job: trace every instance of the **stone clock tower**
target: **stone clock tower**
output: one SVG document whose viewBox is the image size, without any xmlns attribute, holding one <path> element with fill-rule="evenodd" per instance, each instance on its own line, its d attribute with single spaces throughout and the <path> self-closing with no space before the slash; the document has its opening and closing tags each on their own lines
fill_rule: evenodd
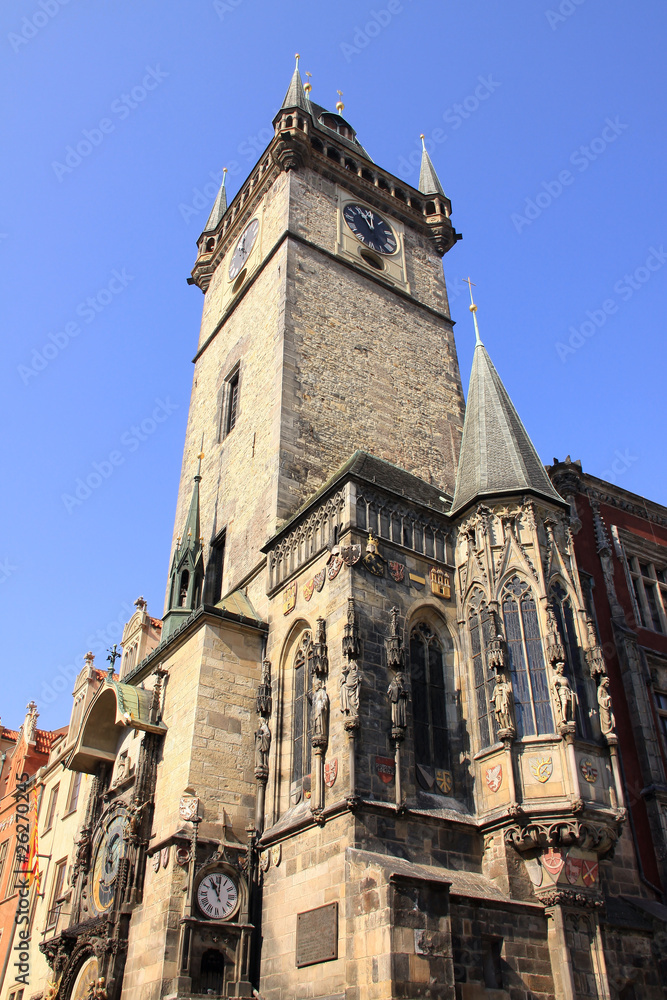
<svg viewBox="0 0 667 1000">
<path fill-rule="evenodd" d="M 516 998 L 607 1000 L 616 945 L 606 946 L 599 913 L 607 890 L 644 893 L 624 828 L 625 806 L 607 670 L 581 584 L 573 544 L 576 518 L 548 477 L 479 336 L 465 409 L 441 260 L 458 238 L 450 221 L 451 206 L 425 150 L 416 190 L 372 162 L 338 103 L 335 114 L 313 102 L 296 68 L 266 151 L 229 205 L 224 182 L 201 237 L 191 281 L 205 293 L 160 642 L 141 658 L 128 640 L 118 675 L 111 670 L 83 718 L 66 766 L 95 775 L 74 866 L 70 925 L 41 946 L 55 972 L 49 1000 L 149 1000 L 206 995 L 284 1000 L 301 997 L 354 1000 Z M 624 949 L 651 948 L 627 930 Z M 644 979 L 646 1000 L 660 994 Z"/>
</svg>

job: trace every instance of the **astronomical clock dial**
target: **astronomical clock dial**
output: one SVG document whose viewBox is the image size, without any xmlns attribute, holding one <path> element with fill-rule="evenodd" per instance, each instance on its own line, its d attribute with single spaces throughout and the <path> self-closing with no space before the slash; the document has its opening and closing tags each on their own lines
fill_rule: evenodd
<svg viewBox="0 0 667 1000">
<path fill-rule="evenodd" d="M 113 904 L 117 885 L 117 879 L 120 862 L 125 852 L 125 844 L 124 835 L 127 821 L 124 813 L 113 817 L 99 843 L 97 849 L 93 868 L 92 887 L 93 902 L 96 910 L 100 913 L 107 911 Z"/>
<path fill-rule="evenodd" d="M 99 976 L 99 965 L 97 957 L 91 956 L 82 965 L 78 973 L 70 996 L 70 1000 L 86 1000 L 90 995 L 90 989 L 95 983 Z"/>
<path fill-rule="evenodd" d="M 241 236 L 237 244 L 230 262 L 229 271 L 229 279 L 234 280 L 245 265 L 258 235 L 259 225 L 258 219 L 253 219 L 248 225 Z"/>
<path fill-rule="evenodd" d="M 391 227 L 377 212 L 358 204 L 347 204 L 343 211 L 343 216 L 347 225 L 361 243 L 365 246 L 383 255 L 393 254 L 397 249 L 397 239 Z"/>
<path fill-rule="evenodd" d="M 202 914 L 211 919 L 226 919 L 235 911 L 238 901 L 238 889 L 234 881 L 226 874 L 222 872 L 212 872 L 203 877 L 197 888 L 197 902 Z"/>
</svg>

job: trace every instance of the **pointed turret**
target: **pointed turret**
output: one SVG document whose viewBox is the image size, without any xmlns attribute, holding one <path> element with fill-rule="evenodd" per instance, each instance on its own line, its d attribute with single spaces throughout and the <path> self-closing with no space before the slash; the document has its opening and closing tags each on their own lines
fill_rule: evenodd
<svg viewBox="0 0 667 1000">
<path fill-rule="evenodd" d="M 511 493 L 532 492 L 561 504 L 565 503 L 554 488 L 506 390 L 479 336 L 476 314 L 477 308 L 473 301 L 470 307 L 475 321 L 476 343 L 469 386 L 454 497 L 451 512 L 456 513 L 472 501 Z"/>
<path fill-rule="evenodd" d="M 281 106 L 281 110 L 286 109 L 299 108 L 310 114 L 310 108 L 308 99 L 306 95 L 300 74 L 299 67 L 299 62 L 300 56 L 296 53 L 296 66 L 287 92 Z"/>
<path fill-rule="evenodd" d="M 227 168 L 224 168 L 222 183 L 203 232 L 211 232 L 215 229 L 227 210 L 226 179 Z"/>
<path fill-rule="evenodd" d="M 423 134 L 420 137 L 422 141 L 422 157 L 418 190 L 425 195 L 432 195 L 439 194 L 444 196 L 445 192 L 440 182 L 425 145 L 425 138 Z"/>
<path fill-rule="evenodd" d="M 200 517 L 199 484 L 201 480 L 201 462 L 204 452 L 200 452 L 188 514 L 183 535 L 177 539 L 171 566 L 168 607 L 164 617 L 162 638 L 166 640 L 178 627 L 201 603 L 202 588 L 204 574 L 202 541 L 200 537 Z"/>
</svg>

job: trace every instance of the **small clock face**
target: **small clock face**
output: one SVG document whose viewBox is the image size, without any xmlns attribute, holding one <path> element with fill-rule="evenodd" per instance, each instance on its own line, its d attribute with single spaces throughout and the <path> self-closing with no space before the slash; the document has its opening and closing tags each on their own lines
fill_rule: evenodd
<svg viewBox="0 0 667 1000">
<path fill-rule="evenodd" d="M 212 919 L 225 919 L 233 913 L 238 903 L 238 890 L 233 880 L 223 872 L 212 872 L 202 879 L 197 889 L 197 901 L 200 909 L 204 915 Z"/>
<path fill-rule="evenodd" d="M 347 204 L 342 212 L 346 223 L 361 243 L 380 254 L 386 255 L 393 254 L 397 249 L 397 239 L 390 225 L 377 213 L 370 209 L 357 204 Z"/>
<path fill-rule="evenodd" d="M 253 219 L 246 228 L 240 238 L 230 262 L 229 271 L 229 279 L 234 280 L 245 265 L 248 257 L 252 249 L 258 233 L 259 225 L 258 219 Z"/>
<path fill-rule="evenodd" d="M 94 906 L 98 912 L 104 912 L 110 908 L 114 899 L 119 866 L 125 852 L 125 843 L 124 836 L 127 818 L 123 815 L 116 815 L 110 822 L 104 835 L 98 844 L 93 869 L 92 891 Z"/>
</svg>

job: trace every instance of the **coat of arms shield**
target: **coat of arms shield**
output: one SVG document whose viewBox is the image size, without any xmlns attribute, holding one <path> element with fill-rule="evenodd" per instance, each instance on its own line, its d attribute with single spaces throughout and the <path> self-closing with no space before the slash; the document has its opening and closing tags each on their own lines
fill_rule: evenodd
<svg viewBox="0 0 667 1000">
<path fill-rule="evenodd" d="M 303 594 L 305 601 L 309 602 L 311 600 L 314 590 L 315 582 L 314 578 L 305 584 L 303 588 Z"/>
<path fill-rule="evenodd" d="M 596 782 L 598 775 L 598 769 L 589 758 L 580 759 L 579 768 L 582 775 L 587 782 L 592 784 Z"/>
<path fill-rule="evenodd" d="M 343 561 L 340 555 L 334 555 L 332 554 L 327 565 L 326 573 L 329 580 L 332 581 L 335 579 L 343 565 Z"/>
<path fill-rule="evenodd" d="M 494 793 L 498 791 L 502 784 L 502 764 L 498 764 L 493 766 L 488 767 L 485 772 L 485 778 L 488 788 Z"/>
<path fill-rule="evenodd" d="M 564 857 L 561 851 L 550 847 L 542 856 L 542 864 L 552 876 L 558 876 L 564 865 Z"/>
<path fill-rule="evenodd" d="M 582 873 L 583 860 L 580 858 L 575 858 L 568 856 L 565 861 L 565 874 L 567 879 L 570 884 L 576 884 Z"/>
<path fill-rule="evenodd" d="M 385 561 L 379 552 L 377 539 L 370 533 L 365 554 L 362 561 L 368 572 L 375 576 L 384 576 L 384 571 Z"/>
<path fill-rule="evenodd" d="M 597 881 L 599 869 L 599 864 L 597 860 L 595 861 L 583 860 L 582 867 L 582 879 L 585 885 L 589 886 Z"/>
<path fill-rule="evenodd" d="M 391 758 L 376 756 L 375 761 L 375 770 L 383 783 L 388 784 L 394 779 L 395 773 L 395 761 Z"/>
<path fill-rule="evenodd" d="M 314 576 L 313 581 L 315 590 L 319 593 L 323 588 L 326 577 L 326 569 L 323 569 Z"/>
<path fill-rule="evenodd" d="M 447 796 L 451 793 L 453 786 L 453 777 L 451 772 L 437 768 L 435 770 L 435 781 L 436 785 L 443 795 Z"/>
<path fill-rule="evenodd" d="M 338 762 L 337 758 L 335 758 L 326 762 L 324 768 L 324 781 L 327 787 L 332 787 L 336 781 L 338 769 Z"/>
<path fill-rule="evenodd" d="M 347 567 L 357 564 L 361 557 L 361 545 L 356 544 L 341 547 L 340 552 L 340 556 Z"/>
<path fill-rule="evenodd" d="M 295 607 L 297 594 L 297 582 L 295 581 L 286 587 L 283 596 L 283 614 L 286 615 L 290 613 Z"/>
<path fill-rule="evenodd" d="M 544 755 L 537 757 L 533 757 L 529 759 L 529 764 L 531 773 L 540 783 L 544 783 L 549 780 L 553 772 L 553 760 L 551 756 Z"/>
<path fill-rule="evenodd" d="M 405 571 L 405 565 L 395 561 L 389 561 L 388 565 L 391 578 L 396 582 L 399 583 L 403 582 Z"/>
</svg>

